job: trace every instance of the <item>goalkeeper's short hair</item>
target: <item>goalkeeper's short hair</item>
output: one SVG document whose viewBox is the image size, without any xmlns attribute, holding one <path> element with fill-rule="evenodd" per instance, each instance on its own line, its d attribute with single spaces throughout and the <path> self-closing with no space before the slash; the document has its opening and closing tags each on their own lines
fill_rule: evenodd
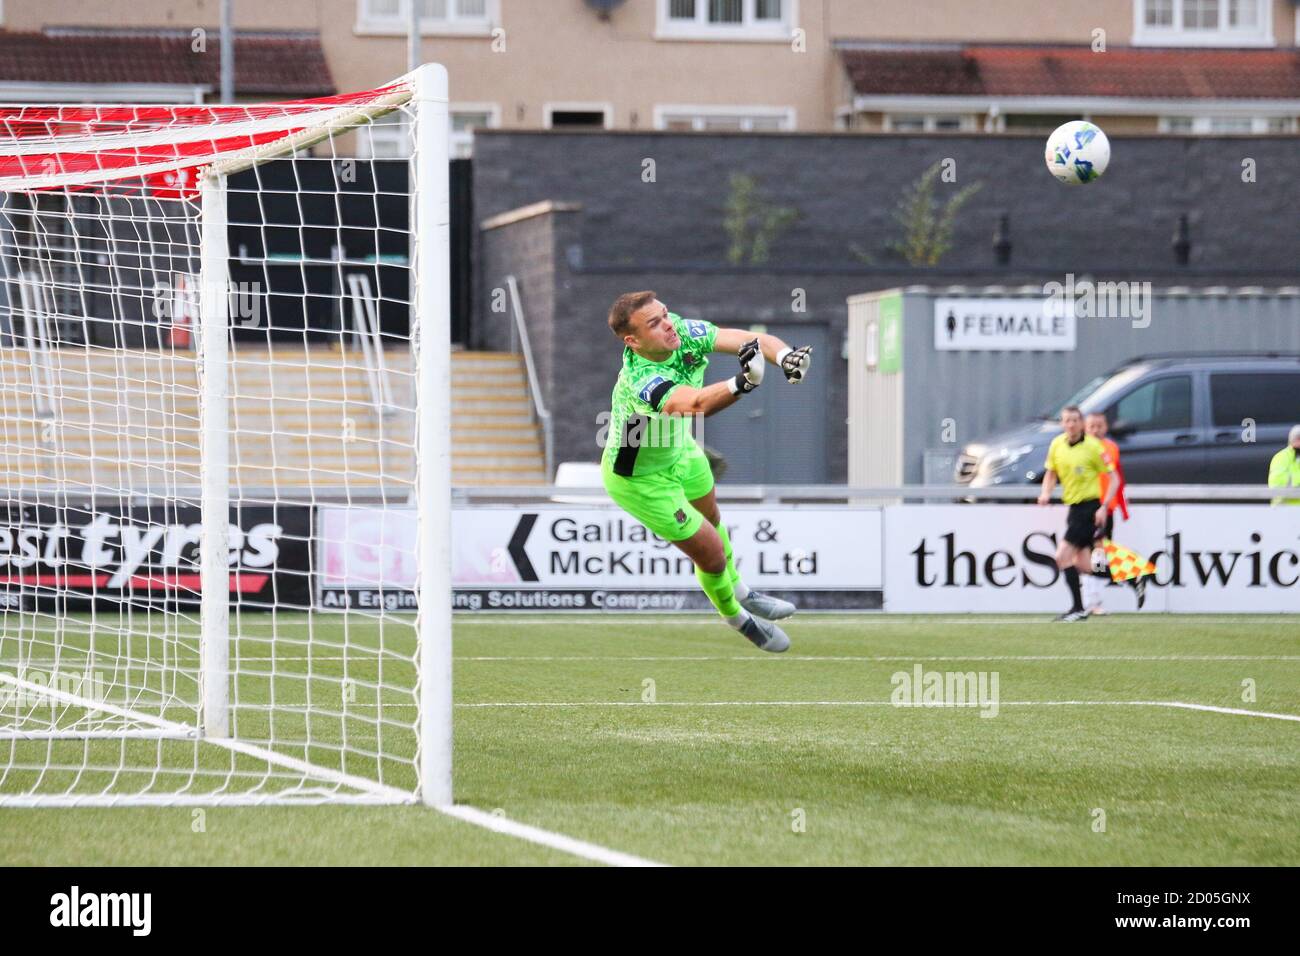
<svg viewBox="0 0 1300 956">
<path fill-rule="evenodd" d="M 622 294 L 616 299 L 609 312 L 608 321 L 609 327 L 620 340 L 630 332 L 629 325 L 632 315 L 645 305 L 657 298 L 657 294 L 653 291 L 638 291 Z"/>
</svg>

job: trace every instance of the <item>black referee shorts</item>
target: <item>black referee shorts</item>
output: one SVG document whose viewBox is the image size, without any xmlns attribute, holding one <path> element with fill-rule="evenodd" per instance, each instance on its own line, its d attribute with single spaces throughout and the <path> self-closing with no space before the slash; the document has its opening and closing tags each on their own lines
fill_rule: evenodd
<svg viewBox="0 0 1300 956">
<path fill-rule="evenodd" d="M 1091 549 L 1098 534 L 1098 529 L 1095 523 L 1095 515 L 1101 504 L 1099 499 L 1076 503 L 1069 506 L 1065 536 L 1066 542 L 1078 548 Z"/>
</svg>

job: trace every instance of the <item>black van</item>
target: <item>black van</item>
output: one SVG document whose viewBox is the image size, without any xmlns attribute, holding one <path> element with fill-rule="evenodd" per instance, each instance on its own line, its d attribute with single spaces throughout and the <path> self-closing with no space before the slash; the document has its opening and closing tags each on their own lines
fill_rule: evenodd
<svg viewBox="0 0 1300 956">
<path fill-rule="evenodd" d="M 955 481 L 973 487 L 1040 482 L 1048 443 L 1060 431 L 1059 408 L 1073 404 L 1086 412 L 1106 412 L 1112 438 L 1119 447 L 1125 480 L 1134 484 L 1266 484 L 1270 457 L 1286 445 L 1289 428 L 1300 422 L 1300 354 L 1259 353 L 1255 354 L 1192 354 L 1141 356 L 1094 380 L 1032 422 L 964 445 L 957 459 Z"/>
</svg>

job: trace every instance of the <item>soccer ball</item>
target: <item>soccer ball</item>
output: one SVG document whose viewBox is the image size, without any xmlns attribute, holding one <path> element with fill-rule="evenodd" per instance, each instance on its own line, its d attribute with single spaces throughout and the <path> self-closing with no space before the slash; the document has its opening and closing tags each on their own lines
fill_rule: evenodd
<svg viewBox="0 0 1300 956">
<path fill-rule="evenodd" d="M 1105 133 L 1098 127 L 1086 121 L 1071 121 L 1057 128 L 1047 140 L 1045 155 L 1046 165 L 1055 178 L 1066 185 L 1075 185 L 1093 182 L 1103 174 L 1110 160 L 1110 145 Z"/>
</svg>

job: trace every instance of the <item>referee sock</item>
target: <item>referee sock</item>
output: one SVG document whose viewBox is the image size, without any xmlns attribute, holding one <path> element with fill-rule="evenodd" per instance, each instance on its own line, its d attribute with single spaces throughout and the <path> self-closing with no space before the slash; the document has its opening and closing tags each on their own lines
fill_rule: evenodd
<svg viewBox="0 0 1300 956">
<path fill-rule="evenodd" d="M 695 569 L 696 576 L 702 588 L 720 614 L 734 627 L 738 627 L 746 616 L 735 595 L 730 577 L 726 570 L 715 574 L 708 573 L 697 565 Z"/>
<path fill-rule="evenodd" d="M 724 546 L 727 568 L 726 572 L 732 585 L 735 596 L 738 600 L 743 600 L 749 595 L 749 589 L 740 578 L 734 562 L 733 551 L 728 532 L 724 523 L 720 523 L 715 527 Z"/>
<path fill-rule="evenodd" d="M 1071 611 L 1079 611 L 1083 610 L 1080 575 L 1076 567 L 1071 566 L 1064 569 L 1064 576 L 1071 593 L 1073 602 Z"/>
<path fill-rule="evenodd" d="M 1103 586 L 1101 577 L 1095 573 L 1081 576 L 1081 587 L 1083 592 L 1085 608 L 1092 608 L 1102 604 L 1102 592 Z"/>
</svg>

